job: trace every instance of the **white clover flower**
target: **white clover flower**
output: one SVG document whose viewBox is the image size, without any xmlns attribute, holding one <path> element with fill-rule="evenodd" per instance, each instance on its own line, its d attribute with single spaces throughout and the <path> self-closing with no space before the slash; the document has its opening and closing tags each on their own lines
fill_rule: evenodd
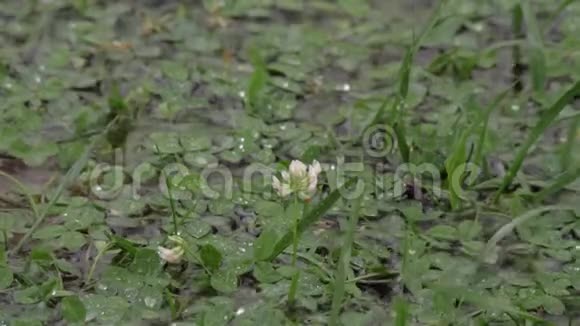
<svg viewBox="0 0 580 326">
<path fill-rule="evenodd" d="M 318 176 L 322 170 L 319 162 L 315 161 L 310 165 L 308 166 L 297 160 L 293 160 L 290 165 L 288 171 L 281 172 L 282 180 L 280 180 L 274 176 L 272 182 L 272 186 L 281 197 L 286 197 L 295 192 L 301 199 L 308 200 L 315 194 L 318 181 Z"/>
<path fill-rule="evenodd" d="M 158 245 L 157 251 L 160 258 L 165 261 L 171 264 L 176 264 L 180 262 L 184 253 L 184 247 L 185 241 L 181 237 L 174 235 L 176 236 L 169 236 L 169 240 L 177 244 L 174 248 L 166 248 Z"/>
<path fill-rule="evenodd" d="M 162 260 L 163 260 L 171 264 L 176 264 L 180 262 L 182 257 L 184 253 L 184 249 L 180 246 L 172 248 L 171 249 L 159 246 L 157 250 L 158 254 Z"/>
</svg>

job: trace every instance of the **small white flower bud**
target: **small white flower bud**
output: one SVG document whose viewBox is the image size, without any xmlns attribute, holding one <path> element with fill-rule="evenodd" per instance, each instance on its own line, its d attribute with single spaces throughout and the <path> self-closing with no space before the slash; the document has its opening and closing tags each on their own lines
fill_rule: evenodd
<svg viewBox="0 0 580 326">
<path fill-rule="evenodd" d="M 171 249 L 159 246 L 157 249 L 158 254 L 161 259 L 171 264 L 176 264 L 180 262 L 184 252 L 183 248 L 180 246 Z"/>
</svg>

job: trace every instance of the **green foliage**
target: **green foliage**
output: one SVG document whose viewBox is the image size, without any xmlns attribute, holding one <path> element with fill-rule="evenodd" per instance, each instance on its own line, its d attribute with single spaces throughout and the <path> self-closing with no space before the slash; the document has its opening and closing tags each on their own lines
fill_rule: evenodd
<svg viewBox="0 0 580 326">
<path fill-rule="evenodd" d="M 297 229 L 298 234 L 303 233 L 306 229 L 316 222 L 340 199 L 341 191 L 356 183 L 357 179 L 356 178 L 352 178 L 339 188 L 330 193 L 326 198 L 313 208 L 310 209 L 299 222 Z M 279 255 L 292 243 L 293 231 L 289 229 L 281 239 L 276 242 L 273 252 L 268 256 L 268 260 L 273 260 Z"/>
<path fill-rule="evenodd" d="M 79 298 L 75 296 L 64 297 L 61 303 L 61 310 L 64 318 L 67 322 L 72 323 L 82 322 L 85 320 L 87 312 L 85 306 Z"/>
<path fill-rule="evenodd" d="M 558 98 L 556 102 L 543 112 L 538 122 L 531 131 L 526 140 L 517 153 L 515 158 L 501 184 L 495 196 L 496 201 L 500 197 L 501 193 L 511 184 L 521 167 L 530 149 L 538 139 L 546 130 L 551 124 L 562 110 L 580 93 L 580 82 L 577 82 L 572 86 Z"/>
<path fill-rule="evenodd" d="M 254 70 L 251 76 L 247 89 L 247 112 L 255 114 L 260 112 L 265 104 L 263 100 L 263 93 L 268 81 L 268 73 L 266 65 L 257 48 L 253 48 L 250 53 L 250 57 Z"/>
<path fill-rule="evenodd" d="M 220 267 L 222 260 L 222 255 L 219 250 L 210 244 L 206 244 L 201 247 L 200 252 L 200 256 L 204 265 L 211 271 L 215 271 Z"/>
<path fill-rule="evenodd" d="M 580 256 L 578 141 L 580 77 L 578 2 L 526 0 L 413 2 L 356 0 L 123 1 L 4 1 L 0 7 L 0 186 L 0 325 L 80 324 L 93 325 L 173 324 L 178 325 L 502 325 L 577 324 Z M 271 177 L 296 159 L 323 164 L 312 200 L 305 202 L 282 198 L 273 190 Z M 161 260 L 158 247 L 176 248 L 179 260 Z"/>
<path fill-rule="evenodd" d="M 353 206 L 348 227 L 346 231 L 346 236 L 343 243 L 335 274 L 333 285 L 334 290 L 333 291 L 331 313 L 329 325 L 337 325 L 339 316 L 344 299 L 345 287 L 347 280 L 347 271 L 349 268 L 351 261 L 352 250 L 356 229 L 358 223 L 362 199 L 362 196 L 354 200 Z"/>
</svg>

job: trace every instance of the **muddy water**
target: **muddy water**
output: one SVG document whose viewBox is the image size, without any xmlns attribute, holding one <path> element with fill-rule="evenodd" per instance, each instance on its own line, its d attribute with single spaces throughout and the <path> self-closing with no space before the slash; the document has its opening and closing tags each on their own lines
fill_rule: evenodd
<svg viewBox="0 0 580 326">
<path fill-rule="evenodd" d="M 7 157 L 0 157 L 0 172 L 7 174 L 17 179 L 33 193 L 41 192 L 44 187 L 53 179 L 58 175 L 57 168 L 52 164 L 46 164 L 40 167 L 29 167 L 19 160 Z M 0 175 L 0 196 L 5 196 L 9 193 L 14 192 L 18 192 L 18 187 L 14 183 L 4 176 Z"/>
</svg>

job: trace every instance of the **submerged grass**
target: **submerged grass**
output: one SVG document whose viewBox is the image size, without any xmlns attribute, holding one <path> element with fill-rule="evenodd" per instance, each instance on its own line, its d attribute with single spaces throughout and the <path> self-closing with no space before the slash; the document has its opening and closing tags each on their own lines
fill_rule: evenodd
<svg viewBox="0 0 580 326">
<path fill-rule="evenodd" d="M 398 296 L 395 300 L 393 309 L 394 313 L 394 325 L 397 326 L 406 326 L 408 325 L 409 317 L 409 305 L 405 299 Z"/>
<path fill-rule="evenodd" d="M 36 220 L 40 217 L 40 212 L 37 204 L 32 195 L 32 193 L 28 187 L 21 182 L 16 178 L 9 174 L 2 171 L 0 171 L 0 177 L 3 177 L 7 179 L 19 188 L 22 193 L 26 196 L 28 203 L 34 214 Z"/>
<path fill-rule="evenodd" d="M 338 321 L 343 303 L 345 292 L 345 286 L 347 283 L 347 270 L 349 269 L 351 261 L 352 248 L 359 218 L 362 199 L 362 196 L 359 197 L 353 200 L 350 216 L 341 249 L 340 256 L 337 262 L 335 274 L 333 282 L 333 292 L 329 324 L 332 326 L 339 325 Z"/>
<path fill-rule="evenodd" d="M 534 144 L 544 133 L 564 108 L 574 100 L 574 98 L 580 94 L 580 80 L 574 84 L 558 98 L 558 100 L 543 113 L 538 122 L 531 131 L 526 140 L 518 150 L 514 159 L 508 171 L 494 197 L 495 202 L 499 199 L 504 190 L 513 182 L 531 148 Z"/>
<path fill-rule="evenodd" d="M 526 52 L 530 54 L 529 62 L 529 66 L 531 70 L 532 87 L 536 93 L 543 93 L 545 88 L 546 78 L 546 61 L 542 33 L 537 21 L 536 17 L 529 0 L 521 0 L 520 4 L 524 21 L 526 25 L 527 35 L 529 43 L 529 48 Z"/>
<path fill-rule="evenodd" d="M 570 122 L 569 128 L 566 137 L 565 143 L 561 146 L 560 163 L 562 169 L 567 170 L 573 166 L 575 159 L 573 156 L 575 152 L 575 148 L 578 142 L 577 138 L 578 132 L 580 129 L 580 115 L 572 118 Z"/>
<path fill-rule="evenodd" d="M 300 235 L 321 218 L 327 211 L 331 209 L 334 205 L 342 196 L 342 192 L 357 182 L 359 178 L 351 178 L 338 188 L 333 191 L 316 206 L 305 212 L 305 214 L 298 224 L 296 233 Z M 272 260 L 279 256 L 286 248 L 292 244 L 295 231 L 290 230 L 285 233 L 283 237 L 277 241 L 271 254 L 267 258 L 267 260 Z"/>
<path fill-rule="evenodd" d="M 58 201 L 63 192 L 77 179 L 85 167 L 98 144 L 102 142 L 103 138 L 118 120 L 116 118 L 111 121 L 108 124 L 100 134 L 95 136 L 92 141 L 84 150 L 80 158 L 78 159 L 64 176 L 62 180 L 47 204 L 44 205 L 42 210 L 40 210 L 33 224 L 24 235 L 11 250 L 11 254 L 17 254 L 22 248 L 38 228 L 42 225 L 50 210 Z"/>
<path fill-rule="evenodd" d="M 511 234 L 516 227 L 535 217 L 539 217 L 548 212 L 554 211 L 569 210 L 574 211 L 574 207 L 556 206 L 544 206 L 528 211 L 521 215 L 516 217 L 510 222 L 506 224 L 496 231 L 494 235 L 488 240 L 481 256 L 484 261 L 492 263 L 495 263 L 497 259 L 497 246 L 500 241 Z"/>
<path fill-rule="evenodd" d="M 423 40 L 433 29 L 437 24 L 442 22 L 442 13 L 447 1 L 440 1 L 424 27 L 418 36 L 413 39 L 411 43 L 407 48 L 398 72 L 398 90 L 392 101 L 388 98 L 384 99 L 381 105 L 368 125 L 362 131 L 360 139 L 363 139 L 365 134 L 368 129 L 383 121 L 388 105 L 391 102 L 390 112 L 393 116 L 388 119 L 392 124 L 400 154 L 404 163 L 410 162 L 410 148 L 407 139 L 405 126 L 406 108 L 406 101 L 408 96 L 411 79 L 411 74 L 414 63 L 415 56 L 420 47 Z"/>
<path fill-rule="evenodd" d="M 580 119 L 575 107 L 580 91 L 577 72 L 576 28 L 570 19 L 580 9 L 571 0 L 552 4 L 527 1 L 478 3 L 441 1 L 429 8 L 401 1 L 309 1 L 302 6 L 293 1 L 247 1 L 243 3 L 131 1 L 114 3 L 82 1 L 72 6 L 65 1 L 0 8 L 0 22 L 9 27 L 0 36 L 12 50 L 0 55 L 0 92 L 7 104 L 0 104 L 0 152 L 36 163 L 49 158 L 71 169 L 38 200 L 18 173 L 0 172 L 0 178 L 12 181 L 24 196 L 0 204 L 0 239 L 11 251 L 0 250 L 0 324 L 60 324 L 115 325 L 119 324 L 274 325 L 310 324 L 351 325 L 536 325 L 548 320 L 576 325 L 578 253 L 573 248 L 578 237 L 575 181 L 580 177 L 576 149 Z M 299 209 L 272 193 L 271 173 L 295 159 L 324 162 L 328 168 L 316 184 L 319 198 Z M 122 161 L 124 174 L 118 197 L 104 199 L 87 192 L 87 173 L 107 156 L 95 149 L 103 139 L 115 148 L 125 144 L 130 156 Z M 392 132 L 400 153 L 374 153 L 362 141 L 377 126 Z M 558 86 L 571 82 L 572 86 L 542 111 L 531 130 L 522 119 L 535 113 L 529 102 L 544 102 Z M 159 163 L 182 164 L 190 171 L 178 186 Z M 167 241 L 179 246 L 179 259 L 161 259 L 157 249 Z M 409 17 L 409 5 L 417 15 L 430 15 L 416 36 L 416 17 Z M 376 99 L 376 92 L 389 87 L 396 78 L 394 94 Z M 109 186 L 118 175 L 104 172 L 97 180 Z M 65 134 L 71 141 L 52 143 L 52 130 Z M 33 223 L 20 218 L 23 206 L 33 211 Z M 420 182 L 427 166 L 436 168 L 428 183 Z M 150 120 L 145 131 L 137 127 L 137 107 L 140 119 Z M 101 129 L 86 147 L 84 136 L 97 129 Z M 187 190 L 194 200 L 177 199 L 177 194 Z M 350 191 L 354 186 L 365 191 L 355 199 Z M 504 68 L 514 66 L 512 85 Z M 334 178 L 346 177 L 347 181 L 336 187 Z M 407 44 L 403 52 L 393 48 L 393 44 Z M 464 191 L 475 179 L 482 184 Z M 513 46 L 512 61 L 504 55 Z M 135 189 L 135 180 L 143 181 L 143 187 Z M 114 94 L 106 100 L 110 84 Z M 406 167 L 410 175 L 398 175 Z"/>
<path fill-rule="evenodd" d="M 173 224 L 173 231 L 174 235 L 178 235 L 179 233 L 179 224 L 177 220 L 177 214 L 175 206 L 175 203 L 173 195 L 173 183 L 172 181 L 167 174 L 163 168 L 162 170 L 162 175 L 165 181 L 165 185 L 167 190 L 167 194 L 169 198 L 170 210 L 171 215 Z M 159 152 L 160 154 L 159 148 L 156 143 L 155 147 L 158 154 Z"/>
<path fill-rule="evenodd" d="M 484 113 L 480 115 L 480 119 L 475 121 L 474 126 L 480 127 L 477 144 L 475 147 L 475 152 L 473 160 L 475 164 L 479 164 L 483 165 L 484 151 L 488 135 L 489 129 L 489 123 L 493 113 L 500 105 L 510 92 L 512 88 L 512 86 L 506 90 L 502 92 L 490 103 L 488 107 L 484 109 Z"/>
<path fill-rule="evenodd" d="M 560 191 L 570 184 L 576 181 L 580 176 L 580 167 L 576 166 L 571 168 L 555 178 L 553 182 L 536 194 L 534 200 L 538 203 L 543 201 L 547 197 L 556 193 Z"/>
</svg>

